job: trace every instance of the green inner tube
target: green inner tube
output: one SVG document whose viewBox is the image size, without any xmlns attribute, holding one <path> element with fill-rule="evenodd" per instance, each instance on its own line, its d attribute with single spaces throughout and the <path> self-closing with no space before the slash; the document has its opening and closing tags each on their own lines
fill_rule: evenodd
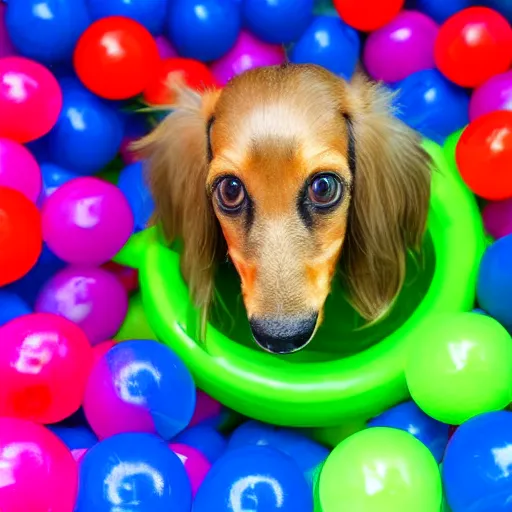
<svg viewBox="0 0 512 512">
<path fill-rule="evenodd" d="M 160 240 L 155 227 L 135 235 L 118 255 L 115 261 L 139 268 L 143 303 L 149 323 L 157 336 L 180 356 L 192 372 L 199 387 L 229 407 L 245 415 L 274 424 L 302 427 L 338 425 L 349 419 L 373 417 L 408 396 L 403 370 L 406 347 L 422 330 L 425 319 L 432 313 L 466 311 L 473 307 L 478 265 L 486 244 L 480 213 L 474 197 L 461 180 L 456 170 L 447 165 L 440 147 L 427 140 L 424 144 L 437 165 L 432 182 L 432 196 L 427 233 L 421 259 L 409 257 L 405 285 L 391 312 L 380 322 L 366 326 L 346 302 L 339 279 L 335 284 L 326 304 L 326 319 L 311 344 L 304 350 L 293 355 L 277 356 L 262 352 L 252 340 L 240 295 L 239 280 L 229 264 L 220 268 L 217 281 L 217 299 L 203 343 L 197 342 L 195 335 L 198 313 L 193 307 L 179 269 L 179 253 L 166 247 Z"/>
</svg>

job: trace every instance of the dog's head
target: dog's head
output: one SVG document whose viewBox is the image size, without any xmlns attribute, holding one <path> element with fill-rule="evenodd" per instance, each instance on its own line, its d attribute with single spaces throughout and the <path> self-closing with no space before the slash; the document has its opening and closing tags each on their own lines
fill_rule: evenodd
<svg viewBox="0 0 512 512">
<path fill-rule="evenodd" d="M 199 94 L 182 88 L 172 113 L 137 146 L 149 163 L 149 179 L 156 206 L 156 218 L 169 239 L 183 239 L 182 271 L 198 306 L 208 307 L 212 294 L 215 263 L 227 251 L 241 278 L 243 298 L 255 340 L 262 348 L 275 353 L 290 353 L 307 345 L 321 321 L 323 307 L 338 265 L 345 278 L 352 303 L 365 319 L 376 319 L 387 310 L 399 291 L 404 278 L 407 247 L 419 249 L 425 227 L 430 191 L 430 161 L 416 134 L 389 113 L 386 93 L 359 75 L 349 84 L 319 66 L 286 66 L 254 69 L 233 79 L 223 90 Z"/>
</svg>

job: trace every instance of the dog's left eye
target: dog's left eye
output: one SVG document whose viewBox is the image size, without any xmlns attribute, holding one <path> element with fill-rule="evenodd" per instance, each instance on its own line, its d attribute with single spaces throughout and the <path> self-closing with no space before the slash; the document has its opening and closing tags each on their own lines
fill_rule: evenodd
<svg viewBox="0 0 512 512">
<path fill-rule="evenodd" d="M 340 200 L 343 190 L 343 186 L 340 180 L 335 174 L 323 173 L 314 177 L 309 186 L 309 192 L 308 190 L 309 199 L 315 206 L 324 207 L 332 206 Z"/>
<path fill-rule="evenodd" d="M 237 211 L 242 205 L 245 199 L 245 190 L 241 181 L 237 177 L 226 177 L 221 180 L 216 189 L 218 201 L 223 209 L 229 212 Z"/>
</svg>

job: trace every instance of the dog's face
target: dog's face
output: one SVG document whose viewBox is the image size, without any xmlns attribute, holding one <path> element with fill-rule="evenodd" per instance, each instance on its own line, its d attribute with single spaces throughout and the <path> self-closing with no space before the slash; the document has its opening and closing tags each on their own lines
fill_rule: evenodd
<svg viewBox="0 0 512 512">
<path fill-rule="evenodd" d="M 257 69 L 235 78 L 223 91 L 199 97 L 186 90 L 182 103 L 142 144 L 150 161 L 150 175 L 158 216 L 168 236 L 184 238 L 183 271 L 197 300 L 210 300 L 213 263 L 225 247 L 241 278 L 243 298 L 255 340 L 263 349 L 276 353 L 291 353 L 309 343 L 322 319 L 322 310 L 337 268 L 340 262 L 355 306 L 369 320 L 383 313 L 397 294 L 403 280 L 406 245 L 419 245 L 424 228 L 429 196 L 429 161 L 413 134 L 384 110 L 373 86 L 363 82 L 353 91 L 346 83 L 322 69 L 309 65 Z"/>
</svg>

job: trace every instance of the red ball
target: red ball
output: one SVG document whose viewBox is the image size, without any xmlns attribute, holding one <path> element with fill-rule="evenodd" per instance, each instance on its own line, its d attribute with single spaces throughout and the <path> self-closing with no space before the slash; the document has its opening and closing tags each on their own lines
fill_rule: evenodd
<svg viewBox="0 0 512 512">
<path fill-rule="evenodd" d="M 77 44 L 74 54 L 74 65 L 77 75 L 86 87 L 99 96 L 107 99 L 116 100 L 126 99 L 140 94 L 156 71 L 160 59 L 156 42 L 148 30 L 141 24 L 129 18 L 121 16 L 111 16 L 99 20 L 93 23 L 84 31 Z"/>
<path fill-rule="evenodd" d="M 92 349 L 85 334 L 77 325 L 63 317 L 46 313 L 37 313 L 21 316 L 5 324 L 0 329 L 1 350 L 0 355 L 0 372 L 2 385 L 0 387 L 0 416 L 16 417 L 40 423 L 53 423 L 64 420 L 78 410 L 84 397 L 85 386 L 93 361 Z"/>
<path fill-rule="evenodd" d="M 471 7 L 458 12 L 447 20 L 440 28 L 435 45 L 435 61 L 438 68 L 449 80 L 463 87 L 477 87 L 495 75 L 508 71 L 512 61 L 512 30 L 507 20 L 497 12 L 485 7 Z"/>
<path fill-rule="evenodd" d="M 401 10 L 406 0 L 334 0 L 334 5 L 340 17 L 349 25 L 359 30 L 367 32 L 380 28 L 392 20 Z"/>
<path fill-rule="evenodd" d="M 156 74 L 150 81 L 143 93 L 144 98 L 147 103 L 151 105 L 169 105 L 175 102 L 174 92 L 169 87 L 169 82 L 178 79 L 182 79 L 184 83 L 194 90 L 201 92 L 208 88 L 214 88 L 218 86 L 217 81 L 208 67 L 200 61 L 184 58 L 168 58 L 161 61 Z"/>
<path fill-rule="evenodd" d="M 512 111 L 497 111 L 484 115 L 471 122 L 462 134 L 456 148 L 456 161 L 461 175 L 468 187 L 477 195 L 490 200 L 500 200 L 512 197 Z"/>
<path fill-rule="evenodd" d="M 26 275 L 36 263 L 41 253 L 42 247 L 42 234 L 41 217 L 37 208 L 25 195 L 18 191 L 7 187 L 0 186 L 0 287 L 13 282 Z"/>
</svg>

